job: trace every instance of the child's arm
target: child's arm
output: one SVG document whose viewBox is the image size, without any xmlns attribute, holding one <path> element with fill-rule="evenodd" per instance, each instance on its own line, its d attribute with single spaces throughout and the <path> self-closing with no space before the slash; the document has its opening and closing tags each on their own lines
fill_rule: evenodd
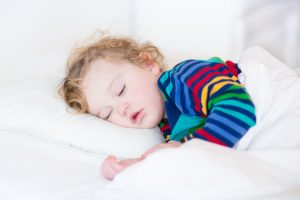
<svg viewBox="0 0 300 200">
<path fill-rule="evenodd" d="M 170 126 L 167 120 L 168 119 L 164 119 L 159 123 L 159 127 L 162 133 L 163 137 L 164 137 L 166 142 L 169 142 L 170 140 L 171 131 Z"/>
<path fill-rule="evenodd" d="M 181 146 L 181 143 L 176 141 L 170 141 L 167 143 L 163 143 L 156 145 L 153 147 L 152 147 L 149 149 L 144 153 L 143 153 L 141 157 L 144 158 L 153 153 L 159 150 L 167 148 L 176 148 Z"/>
<path fill-rule="evenodd" d="M 143 153 L 141 157 L 137 158 L 126 159 L 122 160 L 118 160 L 115 156 L 111 155 L 108 156 L 103 162 L 101 168 L 101 175 L 105 178 L 109 180 L 113 180 L 115 176 L 126 168 L 136 163 L 141 161 L 148 156 L 153 153 L 159 150 L 166 148 L 173 148 L 178 147 L 182 144 L 174 141 L 170 141 L 172 142 L 159 144 L 149 149 L 144 153 Z"/>
<path fill-rule="evenodd" d="M 164 74 L 159 85 L 170 104 L 175 105 L 174 109 L 179 111 L 172 112 L 170 117 L 179 116 L 178 112 L 182 114 L 177 120 L 175 129 L 179 126 L 182 130 L 176 133 L 183 142 L 192 138 L 199 138 L 223 145 L 233 147 L 256 121 L 254 105 L 250 97 L 241 83 L 239 82 L 237 77 L 239 70 L 233 62 L 220 63 L 208 61 L 194 60 L 189 60 L 183 62 L 176 66 L 168 73 Z M 184 116 L 196 116 L 197 122 L 194 128 L 183 128 L 190 123 Z M 171 131 L 173 135 L 174 130 Z"/>
<path fill-rule="evenodd" d="M 226 62 L 225 66 L 229 68 L 229 72 L 218 72 L 222 68 L 221 63 L 215 64 L 211 71 L 207 75 L 204 80 L 201 80 L 201 87 L 198 86 L 190 87 L 189 88 L 194 96 L 194 100 L 200 104 L 194 106 L 207 116 L 203 127 L 193 131 L 190 135 L 185 136 L 182 140 L 188 140 L 194 137 L 203 139 L 226 146 L 233 147 L 247 131 L 250 127 L 255 125 L 256 118 L 254 105 L 250 97 L 243 86 L 238 80 L 236 71 L 233 71 L 234 67 L 232 62 Z M 216 67 L 220 65 L 220 69 Z"/>
<path fill-rule="evenodd" d="M 134 164 L 142 160 L 144 158 L 135 158 L 122 160 L 118 160 L 115 156 L 111 155 L 109 155 L 103 162 L 101 168 L 101 175 L 105 178 L 109 180 L 113 180 L 116 175 L 129 166 Z"/>
<path fill-rule="evenodd" d="M 210 141 L 219 144 L 226 146 L 232 147 L 238 142 L 251 126 L 254 126 L 256 121 L 255 112 L 254 106 L 249 96 L 242 86 L 237 84 L 232 83 L 225 79 L 217 81 L 220 86 L 217 85 L 213 87 L 208 87 L 207 91 L 203 91 L 201 94 L 201 107 L 203 111 L 207 113 L 207 117 L 205 123 L 203 127 L 195 130 L 192 133 L 185 136 L 182 141 L 190 140 L 195 137 Z"/>
</svg>

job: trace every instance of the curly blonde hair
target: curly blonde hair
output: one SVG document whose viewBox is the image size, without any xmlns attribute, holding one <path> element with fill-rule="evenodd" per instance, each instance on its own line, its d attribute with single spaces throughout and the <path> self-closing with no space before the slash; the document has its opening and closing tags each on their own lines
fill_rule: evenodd
<svg viewBox="0 0 300 200">
<path fill-rule="evenodd" d="M 143 43 L 141 44 L 134 40 L 130 38 L 126 37 L 113 37 L 109 35 L 102 35 L 100 39 L 91 44 L 76 48 L 72 52 L 68 59 L 66 71 L 66 75 L 59 87 L 59 93 L 70 108 L 74 108 L 75 112 L 82 113 L 88 113 L 88 106 L 85 98 L 82 91 L 81 86 L 81 82 L 84 76 L 88 70 L 90 63 L 99 58 L 109 60 L 124 60 L 136 65 L 148 64 L 154 61 L 160 66 L 162 71 L 164 67 L 164 58 L 162 54 L 158 48 L 150 43 Z"/>
</svg>

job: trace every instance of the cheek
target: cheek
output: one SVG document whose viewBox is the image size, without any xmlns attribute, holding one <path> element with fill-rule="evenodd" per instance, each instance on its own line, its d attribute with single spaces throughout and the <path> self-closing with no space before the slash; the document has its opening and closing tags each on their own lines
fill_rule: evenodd
<svg viewBox="0 0 300 200">
<path fill-rule="evenodd" d="M 128 90 L 127 96 L 130 101 L 134 103 L 152 105 L 150 106 L 155 107 L 160 106 L 157 104 L 163 104 L 162 97 L 158 87 L 156 81 L 150 80 L 147 82 L 144 81 L 146 80 L 140 80 L 136 82 L 132 82 L 131 85 L 130 90 Z"/>
<path fill-rule="evenodd" d="M 129 128 L 130 126 L 130 125 L 127 119 L 125 118 L 120 117 L 116 115 L 115 115 L 112 117 L 111 118 L 109 122 L 122 127 Z"/>
</svg>

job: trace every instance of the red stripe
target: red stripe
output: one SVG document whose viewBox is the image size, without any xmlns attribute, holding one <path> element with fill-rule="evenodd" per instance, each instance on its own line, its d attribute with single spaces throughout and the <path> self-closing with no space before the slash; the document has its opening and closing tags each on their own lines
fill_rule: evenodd
<svg viewBox="0 0 300 200">
<path fill-rule="evenodd" d="M 202 69 L 196 73 L 192 77 L 187 80 L 187 83 L 188 87 L 192 87 L 190 86 L 202 75 L 206 72 L 212 69 L 209 69 L 208 67 L 203 69 Z"/>
<path fill-rule="evenodd" d="M 208 71 L 212 70 L 212 69 L 216 71 L 219 71 L 217 70 L 221 67 L 224 67 L 224 64 L 220 63 L 219 63 L 215 64 L 216 65 L 206 67 L 197 72 L 196 74 L 192 76 L 188 79 L 187 84 L 189 87 L 202 75 Z"/>
<path fill-rule="evenodd" d="M 164 125 L 166 126 L 161 127 L 161 129 L 164 133 L 165 131 L 170 129 L 170 125 L 168 124 Z"/>
<path fill-rule="evenodd" d="M 236 66 L 236 64 L 229 60 L 225 62 L 231 72 L 237 77 L 238 76 L 238 72 Z"/>
<path fill-rule="evenodd" d="M 200 112 L 201 108 L 201 102 L 199 97 L 197 96 L 201 86 L 209 79 L 212 77 L 210 76 L 213 76 L 217 74 L 218 74 L 218 72 L 215 72 L 211 73 L 205 77 L 205 78 L 198 82 L 193 90 L 193 99 L 195 103 L 195 107 L 194 109 L 199 112 Z"/>
<path fill-rule="evenodd" d="M 193 99 L 195 103 L 195 105 L 194 109 L 198 112 L 202 111 L 201 110 L 201 102 L 198 96 L 197 96 L 202 85 L 206 84 L 207 81 L 212 77 L 216 75 L 226 75 L 230 72 L 227 70 L 222 72 L 218 71 L 220 69 L 218 68 L 224 67 L 224 64 L 220 63 L 218 63 L 214 65 L 213 66 L 204 68 L 197 72 L 197 73 L 187 80 L 187 84 L 190 89 L 191 87 L 191 86 L 195 81 L 199 80 L 200 77 L 208 71 L 212 70 L 213 68 L 213 72 L 211 73 L 210 73 L 198 82 L 196 84 L 192 91 L 193 91 Z"/>
<path fill-rule="evenodd" d="M 197 83 L 194 88 L 195 93 L 198 94 L 200 87 L 204 85 L 204 84 L 208 84 L 206 82 L 212 77 L 216 75 L 218 75 L 221 73 L 217 72 L 211 72 L 213 73 L 209 73 L 206 77 L 202 79 L 198 82 Z"/>
<path fill-rule="evenodd" d="M 202 111 L 201 110 L 201 106 L 200 108 L 201 104 L 200 99 L 197 97 L 195 93 L 192 93 L 193 99 L 195 103 L 195 108 L 194 109 L 198 112 Z"/>
<path fill-rule="evenodd" d="M 220 145 L 227 146 L 227 145 L 220 140 L 216 138 L 208 133 L 203 129 L 199 129 L 195 131 L 196 133 L 197 134 L 205 138 L 206 140 Z"/>
</svg>

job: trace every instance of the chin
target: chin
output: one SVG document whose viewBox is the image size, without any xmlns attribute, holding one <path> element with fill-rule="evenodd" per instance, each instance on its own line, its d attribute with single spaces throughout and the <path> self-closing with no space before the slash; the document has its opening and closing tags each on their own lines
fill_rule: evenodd
<svg viewBox="0 0 300 200">
<path fill-rule="evenodd" d="M 156 120 L 151 120 L 151 122 L 148 122 L 145 126 L 144 124 L 145 128 L 153 128 L 157 127 L 161 120 L 162 119 L 154 119 Z"/>
</svg>

